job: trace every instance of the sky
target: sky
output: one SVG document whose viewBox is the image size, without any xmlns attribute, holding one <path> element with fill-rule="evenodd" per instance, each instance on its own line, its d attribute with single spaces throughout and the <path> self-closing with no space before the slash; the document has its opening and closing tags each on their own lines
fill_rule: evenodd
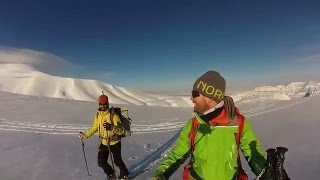
<svg viewBox="0 0 320 180">
<path fill-rule="evenodd" d="M 76 1 L 58 1 L 41 0 L 21 1 L 11 0 L 1 4 L 0 9 L 0 63 L 21 63 L 32 64 L 43 70 L 55 75 L 90 79 L 94 79 L 118 86 L 139 90 L 156 91 L 184 91 L 189 92 L 195 80 L 208 70 L 215 70 L 221 73 L 227 81 L 228 87 L 235 89 L 246 89 L 260 85 L 266 85 L 299 81 L 320 81 L 320 26 L 319 22 L 320 10 L 320 2 L 316 1 L 196 1 L 185 0 L 169 1 L 89 1 L 80 0 Z"/>
</svg>

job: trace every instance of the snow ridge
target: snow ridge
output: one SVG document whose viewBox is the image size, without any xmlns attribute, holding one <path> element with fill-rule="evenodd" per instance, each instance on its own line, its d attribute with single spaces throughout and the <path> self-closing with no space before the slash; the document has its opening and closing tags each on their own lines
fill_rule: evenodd
<svg viewBox="0 0 320 180">
<path fill-rule="evenodd" d="M 0 64 L 0 91 L 36 96 L 40 96 L 75 100 L 84 101 L 96 102 L 98 96 L 100 96 L 103 90 L 113 104 L 130 104 L 144 106 L 155 106 L 178 107 L 192 107 L 193 105 L 190 99 L 190 95 L 178 96 L 172 96 L 155 94 L 151 94 L 130 90 L 123 87 L 119 87 L 94 80 L 69 78 L 50 75 L 39 71 L 30 66 L 22 64 Z M 258 87 L 252 90 L 231 95 L 236 103 L 237 102 L 258 98 L 262 99 L 283 100 L 287 100 L 309 96 L 320 95 L 320 83 L 311 81 L 307 82 L 292 82 L 286 86 L 282 85 L 272 86 L 264 86 Z"/>
</svg>

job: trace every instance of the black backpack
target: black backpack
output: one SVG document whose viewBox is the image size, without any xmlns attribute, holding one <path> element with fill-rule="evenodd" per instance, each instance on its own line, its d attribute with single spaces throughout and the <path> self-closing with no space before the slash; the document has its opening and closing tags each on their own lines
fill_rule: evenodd
<svg viewBox="0 0 320 180">
<path fill-rule="evenodd" d="M 115 113 L 116 114 L 120 117 L 120 121 L 121 121 L 123 126 L 125 130 L 125 135 L 127 136 L 131 136 L 132 132 L 130 127 L 132 122 L 131 118 L 129 117 L 129 113 L 127 108 L 113 107 L 111 107 L 111 112 Z"/>
</svg>

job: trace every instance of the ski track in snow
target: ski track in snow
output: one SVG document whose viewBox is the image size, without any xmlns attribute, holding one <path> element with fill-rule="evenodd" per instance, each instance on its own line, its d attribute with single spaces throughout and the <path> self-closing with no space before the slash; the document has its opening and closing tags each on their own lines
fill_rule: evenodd
<svg viewBox="0 0 320 180">
<path fill-rule="evenodd" d="M 6 119 L 0 119 L 0 130 L 17 131 L 28 132 L 48 134 L 69 135 L 73 135 L 77 134 L 82 131 L 82 132 L 85 131 L 91 127 L 91 125 L 68 124 L 62 124 L 42 123 L 22 122 L 18 121 L 14 121 Z M 131 128 L 134 134 L 142 134 L 147 133 L 160 132 L 173 131 L 181 128 L 184 124 L 184 122 L 177 122 L 175 123 L 163 123 L 150 125 L 138 124 L 133 124 L 132 123 Z"/>
<path fill-rule="evenodd" d="M 92 127 L 88 125 L 70 124 L 62 124 L 40 123 L 23 122 L 17 121 L 13 121 L 5 119 L 0 119 L 0 130 L 15 131 L 19 131 L 37 133 L 51 134 L 66 135 L 73 135 L 77 134 L 81 131 L 84 131 Z M 155 151 L 145 158 L 141 160 L 131 167 L 129 169 L 130 179 L 134 179 L 148 170 L 159 163 L 165 156 L 169 150 L 173 142 L 179 137 L 180 131 L 178 131 L 175 135 L 161 146 L 155 149 Z M 173 122 L 169 119 L 167 122 L 150 125 L 144 124 L 131 124 L 133 134 L 140 134 L 147 133 L 162 132 L 180 130 L 184 126 L 185 122 Z M 275 111 L 289 107 L 297 104 L 303 102 L 303 100 L 301 100 L 282 107 L 272 108 L 273 104 L 255 106 L 243 111 L 243 113 L 247 119 L 248 118 L 270 112 Z"/>
<path fill-rule="evenodd" d="M 67 135 L 75 135 L 81 132 L 85 131 L 91 127 L 91 125 L 71 124 L 64 124 L 42 123 L 36 123 L 28 122 L 14 121 L 7 119 L 0 118 L 0 130 L 13 131 L 29 132 L 36 133 L 48 134 Z M 149 125 L 151 124 L 138 124 L 132 123 L 131 128 L 134 134 L 141 134 L 159 132 L 175 131 L 180 129 L 184 126 L 185 122 L 173 122 L 172 119 L 168 119 L 167 122 L 155 124 Z M 276 108 L 269 108 L 273 105 L 261 105 L 250 108 L 241 112 L 248 118 L 258 115 L 278 110 L 286 108 L 294 105 L 303 101 L 303 100 L 284 106 Z"/>
</svg>

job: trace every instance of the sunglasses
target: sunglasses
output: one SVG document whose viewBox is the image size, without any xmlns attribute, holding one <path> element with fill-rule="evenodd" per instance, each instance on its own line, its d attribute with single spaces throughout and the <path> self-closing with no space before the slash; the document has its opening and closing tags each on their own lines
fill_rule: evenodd
<svg viewBox="0 0 320 180">
<path fill-rule="evenodd" d="M 200 93 L 197 91 L 192 91 L 192 97 L 195 98 L 200 96 Z"/>
</svg>

